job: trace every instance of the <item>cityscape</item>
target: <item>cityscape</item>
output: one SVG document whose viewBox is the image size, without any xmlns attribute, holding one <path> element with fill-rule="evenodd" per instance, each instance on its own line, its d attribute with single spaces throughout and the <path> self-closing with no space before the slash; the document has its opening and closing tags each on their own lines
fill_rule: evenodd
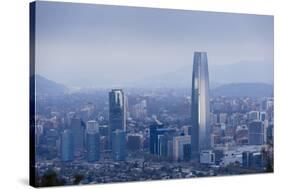
<svg viewBox="0 0 281 189">
<path fill-rule="evenodd" d="M 210 96 L 207 52 L 195 52 L 193 61 L 192 88 L 191 96 L 185 96 L 175 90 L 163 89 L 148 90 L 144 89 L 104 89 L 86 93 L 68 94 L 61 96 L 52 96 L 40 95 L 36 96 L 36 122 L 35 126 L 36 178 L 37 186 L 63 185 L 153 180 L 241 174 L 273 172 L 273 96 L 257 97 L 242 97 Z"/>
<path fill-rule="evenodd" d="M 273 71 L 274 59 L 273 16 L 263 15 L 210 12 L 106 5 L 37 1 L 30 4 L 30 185 L 37 187 L 111 183 L 213 177 L 274 172 L 274 88 Z"/>
</svg>

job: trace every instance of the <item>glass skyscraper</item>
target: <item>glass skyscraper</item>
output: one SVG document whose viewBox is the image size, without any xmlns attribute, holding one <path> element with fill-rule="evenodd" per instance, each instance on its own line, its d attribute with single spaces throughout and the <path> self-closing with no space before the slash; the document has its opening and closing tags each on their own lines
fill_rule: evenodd
<svg viewBox="0 0 281 189">
<path fill-rule="evenodd" d="M 82 156 L 84 149 L 84 139 L 85 125 L 83 121 L 79 118 L 74 117 L 71 121 L 70 127 L 73 135 L 73 140 L 74 156 L 77 157 Z"/>
<path fill-rule="evenodd" d="M 194 52 L 193 66 L 192 81 L 192 100 L 191 105 L 192 133 L 191 139 L 192 157 L 198 159 L 201 150 L 210 148 L 211 141 L 210 138 L 211 133 L 210 128 L 210 114 L 209 91 L 209 76 L 208 69 L 207 52 Z"/>
<path fill-rule="evenodd" d="M 164 128 L 164 126 L 163 124 L 159 122 L 156 122 L 151 125 L 150 126 L 149 132 L 150 138 L 150 153 L 153 154 L 157 155 L 166 156 L 168 152 L 167 151 L 168 139 L 174 137 L 172 136 L 176 133 L 176 129 L 172 128 Z"/>
<path fill-rule="evenodd" d="M 126 133 L 122 130 L 117 129 L 117 130 L 112 133 L 112 157 L 114 161 L 125 161 L 127 153 L 126 152 Z"/>
<path fill-rule="evenodd" d="M 60 147 L 61 157 L 61 161 L 67 162 L 68 161 L 72 161 L 74 159 L 73 142 L 73 136 L 71 131 L 69 130 L 64 130 L 61 135 L 61 143 Z"/>
<path fill-rule="evenodd" d="M 98 161 L 100 157 L 100 139 L 99 126 L 98 122 L 94 121 L 95 120 L 91 120 L 87 122 L 86 135 L 86 142 L 87 158 L 89 162 Z"/>
<path fill-rule="evenodd" d="M 109 92 L 109 121 L 110 131 L 112 132 L 118 129 L 121 130 L 126 130 L 125 115 L 125 111 L 124 94 L 122 90 L 123 89 L 113 89 L 113 90 Z"/>
</svg>

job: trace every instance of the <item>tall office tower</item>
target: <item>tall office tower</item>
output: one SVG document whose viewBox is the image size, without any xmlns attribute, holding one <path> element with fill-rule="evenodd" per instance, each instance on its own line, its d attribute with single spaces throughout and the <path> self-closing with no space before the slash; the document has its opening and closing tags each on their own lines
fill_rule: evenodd
<svg viewBox="0 0 281 189">
<path fill-rule="evenodd" d="M 100 139 L 99 128 L 99 124 L 94 120 L 90 120 L 92 121 L 88 121 L 86 127 L 86 144 L 87 154 L 87 158 L 89 162 L 98 161 L 100 157 Z"/>
<path fill-rule="evenodd" d="M 153 154 L 157 154 L 158 150 L 158 130 L 160 127 L 163 128 L 163 124 L 159 122 L 156 122 L 151 125 L 150 126 L 149 132 L 150 138 L 149 137 L 150 153 Z"/>
<path fill-rule="evenodd" d="M 72 118 L 71 120 L 70 127 L 73 135 L 73 139 L 74 155 L 77 157 L 82 155 L 84 151 L 84 141 L 85 129 L 85 125 L 83 121 L 81 119 L 77 118 Z"/>
<path fill-rule="evenodd" d="M 61 160 L 65 162 L 70 161 L 74 160 L 73 159 L 73 155 L 74 157 L 73 152 L 74 152 L 73 149 L 73 136 L 71 131 L 69 130 L 64 130 L 61 135 L 61 145 L 60 143 Z"/>
<path fill-rule="evenodd" d="M 200 151 L 203 149 L 208 149 L 211 143 L 210 139 L 211 135 L 210 126 L 210 113 L 209 90 L 209 76 L 208 72 L 207 53 L 205 52 L 195 52 L 193 62 L 192 85 L 192 100 L 191 104 L 192 132 L 191 140 L 192 156 L 195 159 L 199 160 Z"/>
<path fill-rule="evenodd" d="M 150 126 L 149 132 L 150 138 L 149 142 L 150 148 L 150 153 L 153 154 L 160 156 L 166 156 L 168 152 L 166 154 L 163 150 L 163 148 L 167 148 L 166 140 L 170 140 L 166 138 L 168 138 L 172 139 L 172 138 L 175 134 L 176 130 L 173 128 L 164 128 L 163 124 L 157 121 L 151 125 Z M 164 147 L 165 145 L 166 147 Z"/>
<path fill-rule="evenodd" d="M 118 129 L 121 130 L 126 131 L 126 118 L 125 111 L 124 94 L 122 90 L 123 89 L 113 89 L 113 90 L 109 92 L 109 121 L 110 131 L 113 132 Z"/>
<path fill-rule="evenodd" d="M 117 130 L 112 133 L 112 156 L 113 160 L 118 161 L 124 161 L 126 158 L 126 150 L 127 152 L 126 145 L 126 136 L 125 131 L 117 129 Z"/>
<path fill-rule="evenodd" d="M 163 134 L 159 134 L 158 137 L 158 151 L 157 155 L 160 156 L 170 158 L 172 158 L 172 151 L 171 153 L 170 155 L 169 152 L 169 141 L 173 142 L 173 135 L 172 137 L 169 133 L 165 133 Z M 172 150 L 172 146 L 171 145 L 171 150 Z"/>
<path fill-rule="evenodd" d="M 259 120 L 260 114 L 259 116 L 259 111 L 250 111 L 248 114 L 248 119 L 251 121 L 255 120 Z"/>
<path fill-rule="evenodd" d="M 182 136 L 177 136 L 173 138 L 173 160 L 177 161 L 181 160 L 179 161 L 185 160 L 189 160 L 191 155 L 190 152 L 190 146 L 191 140 L 189 135 L 186 135 Z"/>
<path fill-rule="evenodd" d="M 263 145 L 264 143 L 264 131 L 263 124 L 262 122 L 258 120 L 253 120 L 255 121 L 250 122 L 248 127 L 249 133 L 249 144 L 252 145 Z"/>
</svg>

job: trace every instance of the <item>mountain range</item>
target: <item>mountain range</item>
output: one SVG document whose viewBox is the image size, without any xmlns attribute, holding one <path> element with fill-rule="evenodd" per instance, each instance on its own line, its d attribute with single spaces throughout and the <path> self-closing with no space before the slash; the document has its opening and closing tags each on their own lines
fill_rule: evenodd
<svg viewBox="0 0 281 189">
<path fill-rule="evenodd" d="M 217 87 L 225 84 L 234 83 L 260 83 L 273 84 L 273 64 L 269 62 L 263 61 L 244 61 L 233 64 L 223 65 L 215 65 L 209 64 L 209 72 L 210 88 L 213 89 Z M 190 63 L 189 65 L 173 71 L 167 73 L 157 74 L 147 78 L 138 81 L 134 81 L 132 85 L 134 86 L 149 87 L 158 86 L 156 87 L 180 88 L 188 86 L 191 89 L 192 77 L 192 66 Z"/>
<path fill-rule="evenodd" d="M 244 96 L 259 97 L 272 96 L 273 92 L 273 86 L 269 84 L 263 83 L 259 83 L 255 82 L 257 83 L 234 83 L 219 85 L 216 87 L 210 89 L 210 91 L 212 96 Z M 36 94 L 42 94 L 53 95 L 57 95 L 64 94 L 70 92 L 70 89 L 64 85 L 58 83 L 45 78 L 45 77 L 39 75 L 35 75 L 36 85 Z M 187 93 L 189 96 L 191 91 L 189 87 L 183 87 L 187 89 Z"/>
<path fill-rule="evenodd" d="M 245 96 L 256 97 L 269 97 L 273 95 L 273 86 L 269 84 L 261 83 L 231 83 L 233 84 L 228 84 L 220 86 L 212 90 L 211 91 L 211 95 L 216 96 L 224 96 L 241 97 Z"/>
<path fill-rule="evenodd" d="M 40 75 L 36 74 L 35 76 L 31 76 L 35 78 L 36 95 L 59 95 L 64 94 L 70 91 L 69 90 L 65 85 L 55 82 L 51 80 L 47 79 L 44 77 Z"/>
</svg>

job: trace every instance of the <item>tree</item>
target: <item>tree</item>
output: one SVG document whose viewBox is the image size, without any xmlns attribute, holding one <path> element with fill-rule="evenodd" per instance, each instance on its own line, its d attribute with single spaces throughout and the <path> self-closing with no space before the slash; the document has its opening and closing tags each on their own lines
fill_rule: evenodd
<svg viewBox="0 0 281 189">
<path fill-rule="evenodd" d="M 42 187 L 43 186 L 59 186 L 64 185 L 64 182 L 62 180 L 58 179 L 57 174 L 56 172 L 52 170 L 49 170 L 45 172 L 41 180 L 40 186 Z"/>
<path fill-rule="evenodd" d="M 74 180 L 73 184 L 77 185 L 78 184 L 85 178 L 85 176 L 81 174 L 78 174 L 74 176 L 75 180 Z"/>
</svg>

